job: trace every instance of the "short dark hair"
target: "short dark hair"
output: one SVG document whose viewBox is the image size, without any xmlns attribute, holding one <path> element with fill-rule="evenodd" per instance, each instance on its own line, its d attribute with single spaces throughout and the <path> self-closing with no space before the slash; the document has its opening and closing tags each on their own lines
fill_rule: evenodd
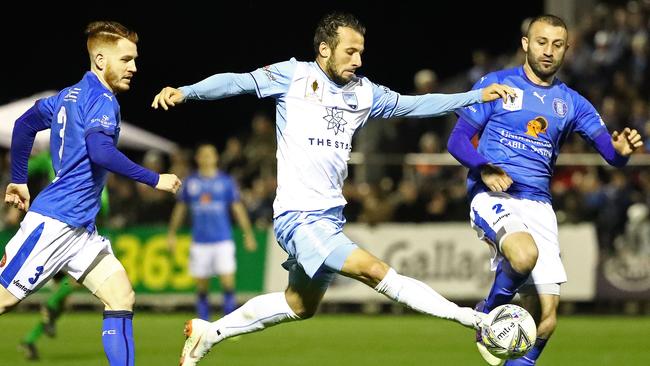
<svg viewBox="0 0 650 366">
<path fill-rule="evenodd" d="M 317 55 L 318 53 L 321 42 L 325 42 L 329 47 L 333 49 L 337 46 L 339 41 L 338 34 L 338 27 L 348 27 L 353 29 L 362 35 L 365 35 L 366 27 L 353 15 L 348 13 L 338 12 L 333 12 L 325 15 L 318 23 L 315 31 L 314 40 L 314 50 Z"/>
<path fill-rule="evenodd" d="M 556 27 L 560 27 L 566 30 L 568 29 L 564 21 L 560 17 L 550 14 L 543 14 L 532 19 L 529 24 L 526 34 L 527 38 L 529 36 L 531 29 L 533 25 L 538 22 L 542 22 Z"/>
</svg>

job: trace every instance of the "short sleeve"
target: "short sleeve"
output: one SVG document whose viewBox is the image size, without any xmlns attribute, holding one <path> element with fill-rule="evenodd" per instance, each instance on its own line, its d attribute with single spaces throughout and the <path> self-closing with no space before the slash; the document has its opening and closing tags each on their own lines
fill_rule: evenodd
<svg viewBox="0 0 650 366">
<path fill-rule="evenodd" d="M 229 195 L 228 197 L 231 205 L 232 204 L 240 201 L 240 193 L 237 185 L 235 181 L 230 177 L 227 179 L 229 187 L 228 186 Z"/>
</svg>

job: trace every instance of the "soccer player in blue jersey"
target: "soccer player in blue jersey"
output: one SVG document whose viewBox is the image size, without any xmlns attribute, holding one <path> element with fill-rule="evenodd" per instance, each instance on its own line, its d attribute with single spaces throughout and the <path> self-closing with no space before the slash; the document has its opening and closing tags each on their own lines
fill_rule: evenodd
<svg viewBox="0 0 650 366">
<path fill-rule="evenodd" d="M 618 167 L 624 166 L 632 153 L 643 145 L 640 135 L 633 129 L 626 128 L 621 132 L 610 133 L 594 107 L 583 97 L 555 77 L 568 47 L 566 26 L 560 18 L 552 15 L 543 15 L 533 19 L 521 43 L 527 58 L 523 66 L 486 74 L 475 86 L 475 90 L 496 82 L 511 86 L 516 91 L 516 97 L 505 102 L 493 102 L 465 107 L 458 112 L 459 119 L 448 141 L 448 151 L 469 169 L 467 187 L 471 202 L 470 212 L 471 224 L 481 238 L 493 246 L 495 255 L 492 266 L 496 273 L 494 283 L 486 299 L 477 305 L 477 309 L 486 313 L 498 306 L 510 302 L 518 291 L 523 304 L 536 318 L 538 326 L 538 337 L 533 348 L 522 358 L 505 362 L 507 366 L 534 365 L 556 326 L 560 287 L 567 279 L 560 255 L 556 217 L 551 205 L 550 182 L 556 160 L 563 142 L 571 132 L 575 132 L 591 143 L 609 164 Z M 489 354 L 481 342 L 476 342 L 481 354 L 490 365 L 498 365 L 504 362 Z M 478 133 L 480 137 L 477 150 L 472 144 L 471 140 Z"/>
<path fill-rule="evenodd" d="M 79 82 L 62 90 L 54 96 L 39 100 L 16 121 L 13 132 L 11 150 L 11 182 L 6 189 L 5 202 L 27 212 L 19 230 L 6 246 L 4 256 L 0 262 L 0 314 L 6 312 L 39 288 L 59 271 L 65 272 L 89 289 L 105 306 L 102 334 L 102 341 L 110 366 L 134 366 L 134 350 L 132 324 L 134 293 L 124 268 L 114 255 L 108 240 L 98 234 L 95 219 L 100 207 L 100 197 L 109 171 L 123 175 L 161 190 L 175 193 L 181 185 L 180 180 L 173 174 L 157 174 L 134 163 L 115 148 L 119 133 L 120 111 L 116 94 L 130 89 L 131 80 L 136 71 L 137 43 L 138 35 L 117 22 L 100 21 L 91 23 L 86 28 L 90 69 Z M 47 128 L 51 130 L 50 147 L 56 177 L 37 197 L 30 208 L 30 196 L 27 186 L 27 163 L 36 133 Z"/>
<path fill-rule="evenodd" d="M 257 245 L 246 209 L 239 197 L 239 191 L 235 181 L 226 173 L 218 169 L 218 153 L 216 147 L 210 144 L 200 144 L 196 150 L 195 159 L 198 168 L 196 172 L 185 179 L 179 195 L 179 199 L 172 213 L 169 225 L 168 240 L 171 252 L 175 251 L 176 232 L 184 220 L 188 206 L 191 212 L 191 230 L 192 238 L 189 261 L 189 271 L 196 281 L 198 294 L 196 306 L 198 318 L 205 320 L 210 319 L 210 307 L 208 296 L 210 278 L 218 275 L 223 293 L 223 314 L 230 314 L 237 306 L 234 292 L 236 264 L 235 255 L 235 246 L 232 235 L 230 211 L 243 231 L 244 247 L 249 251 L 254 251 Z"/>
<path fill-rule="evenodd" d="M 352 135 L 370 118 L 386 118 L 398 116 L 427 117 L 447 113 L 462 106 L 505 98 L 513 92 L 510 88 L 495 84 L 468 93 L 452 94 L 401 95 L 364 77 L 356 75 L 364 48 L 365 27 L 351 14 L 333 13 L 324 16 L 317 26 L 314 38 L 315 62 L 301 62 L 294 59 L 266 66 L 249 73 L 228 73 L 216 74 L 196 84 L 179 88 L 166 87 L 154 98 L 153 107 L 165 109 L 188 100 L 218 99 L 243 94 L 256 94 L 259 98 L 268 97 L 275 99 L 277 141 L 278 185 L 274 208 L 274 229 L 277 240 L 290 257 L 282 266 L 289 271 L 289 283 L 286 291 L 256 296 L 233 312 L 212 323 L 196 319 L 186 322 L 185 333 L 187 337 L 181 356 L 181 366 L 195 365 L 211 347 L 226 338 L 263 329 L 279 323 L 306 319 L 313 316 L 331 281 L 337 273 L 360 281 L 393 300 L 423 313 L 455 321 L 475 329 L 479 327 L 482 315 L 470 308 L 462 308 L 444 298 L 424 283 L 399 274 L 386 263 L 359 247 L 342 232 L 345 221 L 342 211 L 346 202 L 342 194 L 342 187 L 352 146 Z"/>
</svg>

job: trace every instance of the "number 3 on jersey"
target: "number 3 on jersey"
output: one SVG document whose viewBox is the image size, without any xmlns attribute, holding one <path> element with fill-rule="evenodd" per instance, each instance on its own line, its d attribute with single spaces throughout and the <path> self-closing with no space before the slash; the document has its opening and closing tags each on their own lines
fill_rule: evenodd
<svg viewBox="0 0 650 366">
<path fill-rule="evenodd" d="M 65 132 L 67 117 L 65 106 L 61 106 L 61 107 L 57 115 L 57 123 L 62 125 L 58 135 L 61 139 L 61 143 L 58 154 L 59 160 L 59 166 L 62 166 L 61 162 L 63 154 L 65 138 Z M 57 175 L 52 182 L 56 182 L 59 178 L 60 169 L 57 171 Z"/>
</svg>

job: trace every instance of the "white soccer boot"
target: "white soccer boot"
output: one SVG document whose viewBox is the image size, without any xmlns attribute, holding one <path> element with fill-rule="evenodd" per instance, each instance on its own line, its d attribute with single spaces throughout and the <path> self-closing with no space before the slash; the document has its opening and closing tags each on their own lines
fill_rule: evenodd
<svg viewBox="0 0 650 366">
<path fill-rule="evenodd" d="M 180 366 L 195 366 L 209 351 L 211 347 L 207 340 L 207 332 L 210 322 L 195 318 L 185 322 L 184 331 L 186 338 L 180 359 Z"/>
</svg>

